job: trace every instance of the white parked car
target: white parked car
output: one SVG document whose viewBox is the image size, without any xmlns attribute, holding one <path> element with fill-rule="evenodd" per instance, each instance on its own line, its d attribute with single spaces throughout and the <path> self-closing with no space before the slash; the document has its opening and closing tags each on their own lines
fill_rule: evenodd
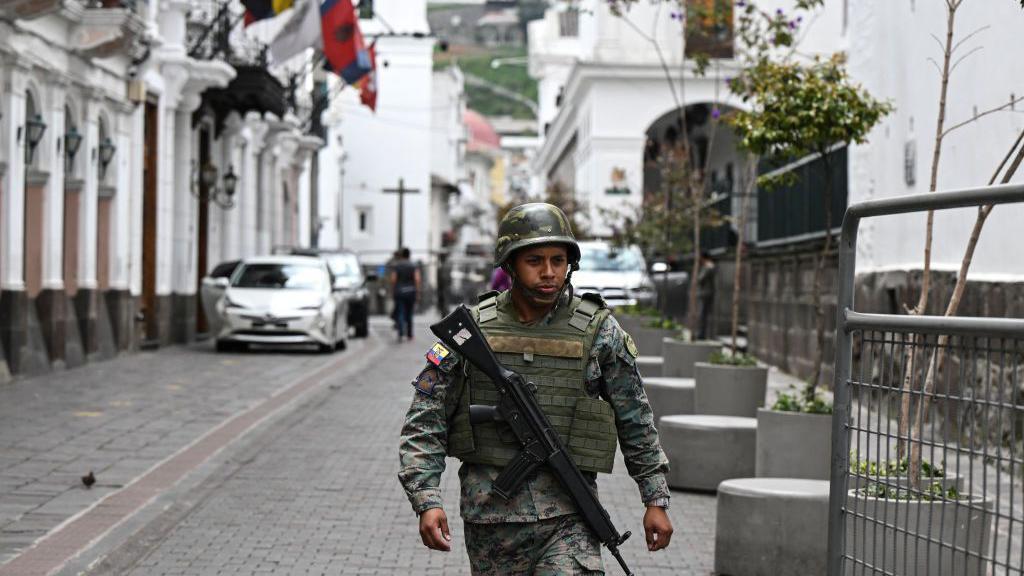
<svg viewBox="0 0 1024 576">
<path fill-rule="evenodd" d="M 607 242 L 599 241 L 585 241 L 579 243 L 581 251 L 580 269 L 572 274 L 571 282 L 577 293 L 592 292 L 600 294 L 610 307 L 634 305 L 656 306 L 657 297 L 654 284 L 648 272 L 644 258 L 639 248 L 635 246 L 618 248 Z"/>
<path fill-rule="evenodd" d="M 316 344 L 323 353 L 345 347 L 347 302 L 341 290 L 333 286 L 331 273 L 325 261 L 319 258 L 303 256 L 268 256 L 245 259 L 234 271 L 217 306 L 222 326 L 216 336 L 217 351 L 230 350 L 252 344 Z"/>
</svg>

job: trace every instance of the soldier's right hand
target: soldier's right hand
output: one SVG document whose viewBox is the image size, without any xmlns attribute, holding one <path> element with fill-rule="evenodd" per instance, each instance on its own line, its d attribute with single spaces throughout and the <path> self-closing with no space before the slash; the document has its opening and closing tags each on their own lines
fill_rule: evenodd
<svg viewBox="0 0 1024 576">
<path fill-rule="evenodd" d="M 450 551 L 451 547 L 450 543 L 451 537 L 445 513 L 442 508 L 432 508 L 423 512 L 419 518 L 419 531 L 423 544 L 431 549 L 442 551 Z"/>
</svg>

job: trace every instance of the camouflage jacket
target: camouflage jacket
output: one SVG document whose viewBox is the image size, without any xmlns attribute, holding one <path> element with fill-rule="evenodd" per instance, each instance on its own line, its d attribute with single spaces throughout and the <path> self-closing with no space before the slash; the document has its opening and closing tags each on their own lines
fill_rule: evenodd
<svg viewBox="0 0 1024 576">
<path fill-rule="evenodd" d="M 618 437 L 628 472 L 638 485 L 642 502 L 670 495 L 664 475 L 668 470 L 668 461 L 660 445 L 650 406 L 635 364 L 635 347 L 614 318 L 610 315 L 602 325 L 592 347 L 586 370 L 587 392 L 592 398 L 600 396 L 610 402 L 615 412 Z M 442 506 L 440 480 L 445 464 L 448 423 L 457 405 L 457 393 L 464 375 L 463 362 L 452 352 L 437 367 L 430 363 L 413 382 L 416 390 L 401 433 L 399 479 L 416 513 Z M 492 493 L 491 484 L 500 472 L 498 467 L 464 463 L 459 470 L 461 485 L 460 511 L 464 520 L 477 523 L 530 522 L 573 513 L 577 509 L 553 474 L 543 468 L 507 502 Z M 596 491 L 596 475 L 584 473 Z"/>
</svg>

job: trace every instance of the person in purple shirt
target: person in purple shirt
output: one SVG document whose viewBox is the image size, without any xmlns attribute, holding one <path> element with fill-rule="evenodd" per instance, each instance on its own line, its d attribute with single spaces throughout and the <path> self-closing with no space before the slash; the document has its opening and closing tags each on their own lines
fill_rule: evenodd
<svg viewBox="0 0 1024 576">
<path fill-rule="evenodd" d="M 503 267 L 497 267 L 495 270 L 490 281 L 490 289 L 501 292 L 510 289 L 512 283 L 511 278 L 505 271 Z"/>
</svg>

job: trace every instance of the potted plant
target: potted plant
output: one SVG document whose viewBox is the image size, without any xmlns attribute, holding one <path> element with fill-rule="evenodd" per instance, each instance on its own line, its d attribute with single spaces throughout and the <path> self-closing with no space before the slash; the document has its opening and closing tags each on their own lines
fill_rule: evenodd
<svg viewBox="0 0 1024 576">
<path fill-rule="evenodd" d="M 632 336 L 647 325 L 652 320 L 659 318 L 660 314 L 657 308 L 640 305 L 629 305 L 615 308 L 615 317 L 621 328 Z"/>
<path fill-rule="evenodd" d="M 648 356 L 666 356 L 662 343 L 664 339 L 675 337 L 681 333 L 682 327 L 678 322 L 671 318 L 656 317 L 650 317 L 644 322 L 635 331 L 630 333 L 641 355 Z"/>
<path fill-rule="evenodd" d="M 955 487 L 944 487 L 941 482 L 933 482 L 920 490 L 903 488 L 884 483 L 869 483 L 865 488 L 855 488 L 848 491 L 845 516 L 847 524 L 846 554 L 853 558 L 872 558 L 875 569 L 889 573 L 936 576 L 959 575 L 980 576 L 988 573 L 988 563 L 982 559 L 990 547 L 994 511 L 992 500 L 965 494 Z M 858 537 L 850 537 L 856 529 L 860 531 Z"/>
<path fill-rule="evenodd" d="M 708 362 L 698 362 L 694 364 L 694 369 L 696 384 L 694 404 L 696 414 L 754 417 L 759 407 L 763 406 L 767 389 L 767 381 L 768 371 L 766 367 L 759 366 L 754 358 L 746 355 L 728 354 L 717 351 L 710 355 Z"/>
<path fill-rule="evenodd" d="M 758 428 L 756 455 L 756 475 L 760 477 L 780 477 L 830 480 L 830 466 L 832 415 L 832 404 L 818 394 L 805 391 L 780 392 L 770 408 L 761 408 L 757 410 Z"/>
<path fill-rule="evenodd" d="M 905 489 L 912 487 L 909 479 L 909 460 L 905 458 L 901 460 L 894 459 L 882 461 L 859 458 L 856 451 L 851 451 L 848 489 L 859 489 L 872 486 L 876 496 L 882 495 L 877 488 L 882 487 Z M 963 491 L 963 477 L 958 474 L 948 473 L 943 463 L 936 465 L 925 459 L 921 460 L 921 475 L 924 486 L 932 486 L 937 484 L 943 490 Z"/>
</svg>

